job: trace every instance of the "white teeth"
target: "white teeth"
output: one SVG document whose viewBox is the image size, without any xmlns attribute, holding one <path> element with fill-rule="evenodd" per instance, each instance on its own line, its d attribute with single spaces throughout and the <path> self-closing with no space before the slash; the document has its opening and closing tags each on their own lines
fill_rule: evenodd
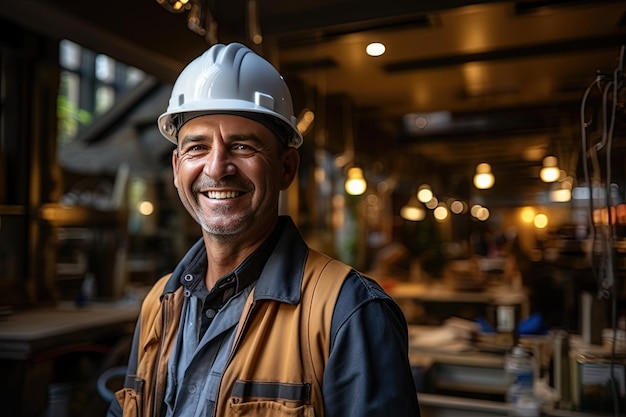
<svg viewBox="0 0 626 417">
<path fill-rule="evenodd" d="M 234 198 L 238 197 L 239 193 L 235 191 L 211 191 L 207 192 L 207 197 L 214 199 L 225 199 Z"/>
</svg>

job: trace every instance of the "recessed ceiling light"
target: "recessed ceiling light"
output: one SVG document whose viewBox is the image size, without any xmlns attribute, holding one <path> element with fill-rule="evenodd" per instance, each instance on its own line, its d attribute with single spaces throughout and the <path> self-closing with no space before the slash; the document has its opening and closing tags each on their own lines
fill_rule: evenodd
<svg viewBox="0 0 626 417">
<path fill-rule="evenodd" d="M 383 55 L 386 49 L 384 44 L 380 43 L 370 43 L 366 48 L 366 53 L 371 56 L 378 56 Z"/>
</svg>

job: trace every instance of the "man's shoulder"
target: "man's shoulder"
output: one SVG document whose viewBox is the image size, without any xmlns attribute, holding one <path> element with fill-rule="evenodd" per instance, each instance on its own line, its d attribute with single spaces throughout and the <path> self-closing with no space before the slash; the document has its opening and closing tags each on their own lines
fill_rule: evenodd
<svg viewBox="0 0 626 417">
<path fill-rule="evenodd" d="M 404 320 L 402 311 L 394 299 L 389 296 L 375 280 L 355 270 L 353 270 L 346 278 L 339 294 L 333 315 L 331 331 L 335 335 L 340 329 L 349 323 L 355 324 L 359 326 L 365 323 L 372 326 L 384 326 L 391 321 Z"/>
<path fill-rule="evenodd" d="M 346 278 L 340 296 L 342 298 L 353 298 L 357 301 L 376 300 L 391 300 L 391 298 L 383 289 L 377 281 L 353 268 Z"/>
</svg>

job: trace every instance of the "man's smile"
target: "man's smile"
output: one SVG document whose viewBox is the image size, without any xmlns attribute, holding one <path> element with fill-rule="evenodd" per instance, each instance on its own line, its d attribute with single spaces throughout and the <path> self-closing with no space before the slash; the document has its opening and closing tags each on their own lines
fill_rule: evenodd
<svg viewBox="0 0 626 417">
<path fill-rule="evenodd" d="M 209 191 L 204 194 L 209 198 L 214 199 L 229 199 L 236 198 L 242 195 L 244 193 L 237 191 Z"/>
</svg>

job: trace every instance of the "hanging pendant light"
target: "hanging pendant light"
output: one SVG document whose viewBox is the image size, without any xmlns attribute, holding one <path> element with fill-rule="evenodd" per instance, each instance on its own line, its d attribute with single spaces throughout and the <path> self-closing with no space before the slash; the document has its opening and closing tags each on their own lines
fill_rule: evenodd
<svg viewBox="0 0 626 417">
<path fill-rule="evenodd" d="M 416 222 L 421 221 L 425 218 L 426 212 L 423 206 L 421 205 L 416 196 L 412 196 L 406 204 L 402 207 L 400 211 L 400 215 L 403 219 Z"/>
<path fill-rule="evenodd" d="M 430 185 L 426 184 L 422 184 L 418 189 L 418 190 L 416 195 L 418 200 L 423 203 L 426 203 L 432 200 L 433 196 L 433 193 L 431 188 Z"/>
<path fill-rule="evenodd" d="M 347 176 L 345 184 L 345 189 L 348 194 L 353 195 L 361 195 L 367 190 L 367 185 L 362 169 L 356 166 L 354 166 L 348 169 Z"/>
<path fill-rule="evenodd" d="M 560 176 L 560 171 L 558 167 L 558 162 L 556 156 L 546 156 L 543 160 L 543 165 L 540 171 L 540 177 L 543 182 L 549 183 L 554 182 L 558 180 Z"/>
<path fill-rule="evenodd" d="M 477 165 L 473 182 L 476 188 L 481 189 L 488 189 L 492 187 L 495 183 L 495 179 L 493 174 L 491 170 L 491 166 L 487 163 L 481 163 Z"/>
</svg>

